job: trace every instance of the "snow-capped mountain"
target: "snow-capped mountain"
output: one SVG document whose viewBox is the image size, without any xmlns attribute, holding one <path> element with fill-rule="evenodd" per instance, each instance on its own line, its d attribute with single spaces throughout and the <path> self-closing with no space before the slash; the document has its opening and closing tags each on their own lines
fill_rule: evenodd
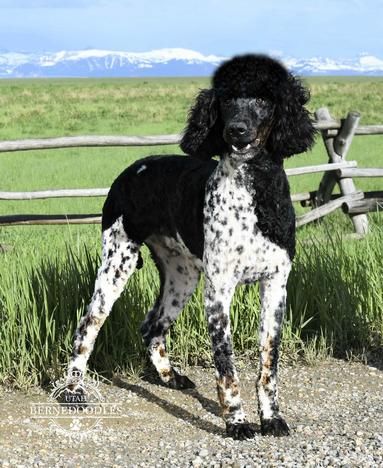
<svg viewBox="0 0 383 468">
<path fill-rule="evenodd" d="M 383 60 L 371 55 L 364 54 L 353 60 L 351 59 L 336 60 L 327 58 L 315 57 L 308 59 L 300 59 L 290 58 L 282 59 L 287 67 L 291 70 L 300 75 L 306 76 L 325 75 L 383 75 Z"/>
<path fill-rule="evenodd" d="M 93 49 L 89 50 L 36 53 L 27 53 L 0 51 L 0 77 L 94 77 L 138 77 L 161 76 L 208 76 L 225 57 L 213 55 L 204 55 L 193 50 L 174 48 L 138 53 L 119 51 L 110 51 Z M 349 59 L 336 60 L 319 57 L 300 59 L 278 56 L 290 70 L 300 75 L 383 75 L 383 60 L 371 55 L 364 54 L 353 60 Z"/>
<path fill-rule="evenodd" d="M 29 54 L 6 52 L 0 52 L 0 77 L 119 77 L 178 76 L 199 76 L 208 75 L 225 58 L 212 55 L 207 56 L 192 50 L 173 48 L 175 49 L 163 49 L 140 53 L 99 50 L 63 51 L 51 53 L 37 53 Z"/>
</svg>

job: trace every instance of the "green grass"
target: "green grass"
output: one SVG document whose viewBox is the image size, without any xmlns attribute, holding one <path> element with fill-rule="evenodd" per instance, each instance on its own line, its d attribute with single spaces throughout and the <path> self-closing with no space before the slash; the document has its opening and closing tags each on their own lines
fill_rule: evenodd
<svg viewBox="0 0 383 468">
<path fill-rule="evenodd" d="M 0 380 L 21 387 L 44 382 L 61 374 L 70 354 L 74 330 L 90 298 L 99 260 L 96 244 L 93 239 L 88 246 L 80 245 L 69 250 L 59 243 L 44 244 L 45 255 L 41 254 L 39 245 L 34 252 L 27 249 L 4 255 L 0 267 L 0 311 L 1 315 L 0 340 L 2 351 L 0 355 Z M 382 232 L 377 232 L 362 242 L 345 242 L 338 236 L 330 235 L 325 244 L 321 241 L 300 245 L 288 285 L 288 303 L 282 348 L 284 357 L 295 360 L 299 358 L 308 359 L 314 348 L 314 355 L 327 351 L 342 356 L 352 353 L 377 349 L 382 345 L 383 325 L 383 301 L 382 292 L 383 258 Z M 139 333 L 139 325 L 158 294 L 158 274 L 145 249 L 145 268 L 135 272 L 126 289 L 100 333 L 90 363 L 91 368 L 103 373 L 141 368 L 145 365 L 145 354 Z M 210 361 L 210 343 L 205 324 L 201 285 L 173 327 L 168 340 L 174 361 L 182 365 Z M 257 333 L 259 318 L 259 293 L 257 285 L 238 287 L 231 308 L 233 340 L 236 351 L 254 358 L 257 354 Z"/>
<path fill-rule="evenodd" d="M 12 245 L 12 251 L 0 254 L 0 380 L 22 387 L 42 382 L 61 373 L 69 356 L 74 329 L 91 295 L 100 249 L 100 230 L 98 226 L 28 227 L 0 227 L 0 244 Z M 383 310 L 382 287 L 383 267 L 382 216 L 370 215 L 372 234 L 358 242 L 343 239 L 341 233 L 352 232 L 352 224 L 346 216 L 336 213 L 322 223 L 301 229 L 298 235 L 298 251 L 289 283 L 288 306 L 284 328 L 283 355 L 291 359 L 302 358 L 308 360 L 320 353 L 334 352 L 338 355 L 374 350 L 383 345 Z M 207 79 L 147 79 L 69 80 L 0 80 L 0 139 L 9 139 L 84 134 L 160 134 L 181 132 L 187 110 L 198 89 L 209 84 Z M 0 190 L 32 190 L 53 188 L 108 187 L 117 175 L 134 160 L 147 154 L 179 152 L 177 147 L 154 148 L 90 148 L 24 152 L 0 154 Z M 145 356 L 138 330 L 139 324 L 155 300 L 158 289 L 158 275 L 145 250 L 145 267 L 134 275 L 98 338 L 89 366 L 101 372 L 142 368 L 145 363 Z M 334 117 L 341 118 L 351 109 L 362 113 L 362 124 L 383 123 L 383 78 L 335 78 L 308 79 L 312 93 L 311 110 L 326 105 Z M 201 285 L 172 330 L 168 339 L 173 358 L 181 365 L 210 359 L 210 343 L 206 332 Z M 258 286 L 238 287 L 232 306 L 233 339 L 237 352 L 256 356 L 259 306 Z M 103 198 L 1 201 L 0 215 L 27 213 L 95 213 L 101 210 Z M 348 158 L 357 160 L 360 167 L 383 167 L 383 136 L 355 137 Z M 326 162 L 327 157 L 320 139 L 311 153 L 291 158 L 285 166 L 290 167 Z M 313 190 L 318 186 L 321 174 L 290 178 L 292 193 Z M 382 187 L 378 179 L 360 179 L 355 182 L 362 190 L 376 190 Z M 302 213 L 304 209 L 296 205 L 297 212 Z"/>
</svg>

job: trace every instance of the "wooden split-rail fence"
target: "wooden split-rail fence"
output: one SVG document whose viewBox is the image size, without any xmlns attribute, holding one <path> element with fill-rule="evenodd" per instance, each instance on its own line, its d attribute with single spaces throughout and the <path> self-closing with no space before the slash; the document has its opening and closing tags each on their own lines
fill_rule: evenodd
<svg viewBox="0 0 383 468">
<path fill-rule="evenodd" d="M 286 169 L 287 177 L 320 172 L 324 173 L 318 189 L 310 192 L 292 194 L 292 201 L 313 208 L 308 212 L 296 218 L 297 228 L 319 219 L 340 208 L 351 217 L 357 234 L 362 236 L 368 232 L 368 223 L 367 212 L 383 210 L 383 190 L 363 193 L 357 189 L 353 179 L 359 177 L 383 177 L 383 168 L 357 168 L 357 161 L 350 161 L 346 159 L 354 135 L 372 135 L 383 134 L 383 125 L 359 126 L 360 114 L 356 112 L 349 112 L 346 118 L 339 122 L 332 118 L 327 108 L 321 108 L 315 113 L 316 121 L 314 125 L 321 133 L 329 159 L 327 164 Z M 179 144 L 180 135 L 162 135 L 160 136 L 83 136 L 5 141 L 0 141 L 0 152 L 5 152 L 76 147 L 125 146 L 153 146 Z M 0 216 L 0 226 L 25 225 L 93 224 L 101 222 L 101 214 L 42 215 L 20 215 Z M 107 195 L 109 188 L 95 188 L 93 189 L 64 189 L 27 192 L 8 192 L 0 191 L 0 200 L 27 200 L 70 197 L 98 197 Z M 336 185 L 340 186 L 340 194 L 333 194 Z"/>
</svg>

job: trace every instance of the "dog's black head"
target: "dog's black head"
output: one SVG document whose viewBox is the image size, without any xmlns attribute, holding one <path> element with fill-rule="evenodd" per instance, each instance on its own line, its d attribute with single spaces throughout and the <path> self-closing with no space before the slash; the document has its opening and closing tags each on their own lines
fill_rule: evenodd
<svg viewBox="0 0 383 468">
<path fill-rule="evenodd" d="M 299 81 L 278 62 L 268 57 L 260 55 L 245 55 L 235 57 L 221 65 L 214 74 L 211 88 L 202 90 L 197 97 L 196 101 L 190 112 L 187 126 L 181 142 L 181 148 L 184 152 L 201 159 L 208 159 L 216 155 L 222 156 L 228 154 L 235 159 L 244 161 L 253 158 L 264 147 L 274 159 L 280 159 L 305 151 L 312 146 L 315 132 L 308 112 L 304 106 L 309 98 L 309 94 Z"/>
</svg>

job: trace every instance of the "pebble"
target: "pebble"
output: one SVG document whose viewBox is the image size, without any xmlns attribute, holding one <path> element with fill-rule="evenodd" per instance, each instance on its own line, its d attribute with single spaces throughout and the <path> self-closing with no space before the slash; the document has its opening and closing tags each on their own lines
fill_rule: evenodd
<svg viewBox="0 0 383 468">
<path fill-rule="evenodd" d="M 313 367 L 282 367 L 280 374 L 280 406 L 292 429 L 291 436 L 283 438 L 264 437 L 257 431 L 253 440 L 235 441 L 225 436 L 223 422 L 217 415 L 218 409 L 213 369 L 191 368 L 186 372 L 197 384 L 196 391 L 180 392 L 139 380 L 129 385 L 129 380 L 125 379 L 129 389 L 102 385 L 100 389 L 107 401 L 119 402 L 124 410 L 125 418 L 103 422 L 102 429 L 83 441 L 71 441 L 59 434 L 54 434 L 30 417 L 29 401 L 40 401 L 45 395 L 38 389 L 29 392 L 7 391 L 6 398 L 0 399 L 0 411 L 4 415 L 0 422 L 0 438 L 2 445 L 0 456 L 0 467 L 62 467 L 66 466 L 107 467 L 218 467 L 242 468 L 253 467 L 352 467 L 356 466 L 371 467 L 383 466 L 383 445 L 382 414 L 383 372 L 376 368 L 373 373 L 360 363 L 347 363 L 343 361 L 331 360 Z M 252 423 L 259 424 L 254 387 L 258 369 L 249 365 L 243 365 L 239 373 L 242 384 L 241 392 L 245 409 Z M 370 373 L 369 379 L 365 379 L 366 372 Z"/>
<path fill-rule="evenodd" d="M 195 458 L 192 463 L 193 467 L 197 468 L 201 466 L 202 466 L 202 461 L 203 463 L 201 456 L 200 458 L 199 456 Z"/>
</svg>

